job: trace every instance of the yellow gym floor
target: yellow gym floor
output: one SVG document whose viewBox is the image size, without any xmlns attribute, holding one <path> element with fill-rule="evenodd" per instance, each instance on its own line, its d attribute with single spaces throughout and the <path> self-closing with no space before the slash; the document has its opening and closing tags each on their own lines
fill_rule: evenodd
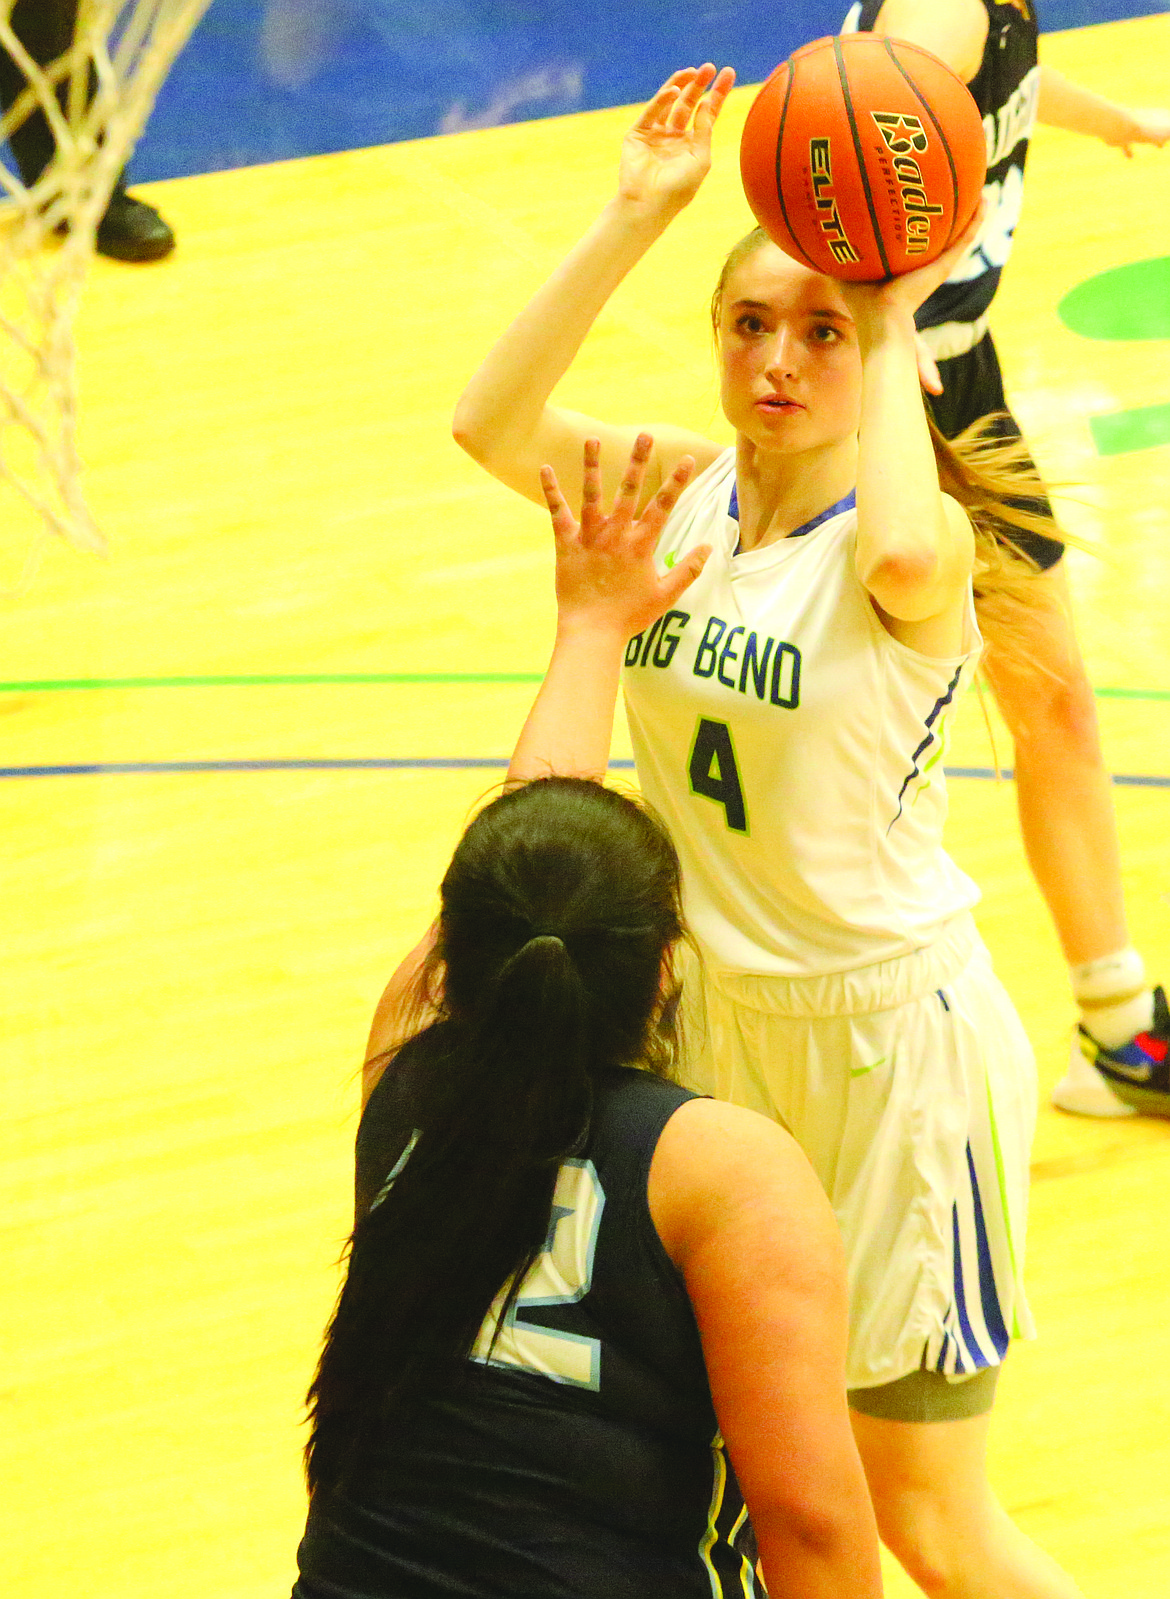
<svg viewBox="0 0 1170 1599">
<path fill-rule="evenodd" d="M 96 262 L 79 322 L 88 496 L 112 544 L 107 562 L 52 547 L 28 596 L 5 604 L 0 768 L 118 765 L 127 770 L 0 780 L 3 850 L 1 1202 L 5 1228 L 3 1414 L 5 1593 L 13 1599 L 274 1599 L 289 1592 L 302 1516 L 299 1415 L 347 1236 L 358 1067 L 372 1004 L 397 960 L 431 918 L 438 878 L 469 809 L 502 774 L 492 767 L 426 768 L 425 760 L 506 758 L 552 641 L 551 560 L 544 516 L 486 478 L 448 438 L 453 401 L 487 346 L 609 195 L 628 111 L 616 110 L 160 184 L 150 191 L 180 235 L 177 255 L 154 268 Z M 1068 557 L 1112 770 L 1163 784 L 1116 788 L 1132 933 L 1156 978 L 1170 981 L 1170 447 L 1098 458 L 1086 414 L 1170 400 L 1170 346 L 1088 343 L 1058 322 L 1060 297 L 1095 271 L 1170 252 L 1170 150 L 1121 154 L 1044 130 L 1034 142 L 1024 220 L 994 319 L 1013 400 L 1045 471 L 1069 485 L 1062 515 L 1100 554 Z M 1037 1141 L 1029 1281 L 1041 1336 L 1010 1359 L 993 1436 L 995 1482 L 1013 1514 L 1099 1599 L 1164 1599 L 1170 1589 L 1169 1122 L 1082 1122 L 1043 1105 Z M 748 225 L 734 154 L 751 91 L 737 91 L 718 130 L 716 169 L 701 195 L 615 299 L 561 392 L 578 409 L 632 422 L 674 421 L 723 436 L 704 306 L 724 251 Z M 950 846 L 985 891 L 979 921 L 1036 1045 L 1045 1089 L 1061 1072 L 1072 1012 L 1057 944 L 1021 857 L 1010 782 L 954 779 Z M 1170 15 L 1046 37 L 1045 57 L 1091 87 L 1133 104 L 1170 104 Z M 950 764 L 985 769 L 992 759 L 973 698 L 959 718 Z M 22 550 L 0 539 L 5 583 L 17 576 Z M 404 763 L 322 769 L 321 760 Z"/>
</svg>

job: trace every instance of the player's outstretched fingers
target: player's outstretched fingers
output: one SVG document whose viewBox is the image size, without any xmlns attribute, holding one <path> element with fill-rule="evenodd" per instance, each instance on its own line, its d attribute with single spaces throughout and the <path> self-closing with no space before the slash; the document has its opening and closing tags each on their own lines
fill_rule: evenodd
<svg viewBox="0 0 1170 1599">
<path fill-rule="evenodd" d="M 685 86 L 690 82 L 695 69 L 687 68 L 676 71 L 665 81 L 646 104 L 633 126 L 634 131 L 646 132 L 651 130 L 667 117 Z"/>
<path fill-rule="evenodd" d="M 713 63 L 705 63 L 696 70 L 690 82 L 682 88 L 670 112 L 667 124 L 675 131 L 682 131 L 687 127 L 703 95 L 716 76 L 716 69 Z"/>
<path fill-rule="evenodd" d="M 896 275 L 873 286 L 883 298 L 895 301 L 916 310 L 935 289 L 948 279 L 977 238 L 985 215 L 985 203 L 981 201 L 961 236 L 937 257 L 923 266 Z M 844 286 L 846 297 L 857 288 L 864 293 L 870 286 L 850 284 Z"/>
<path fill-rule="evenodd" d="M 543 465 L 540 470 L 540 482 L 551 517 L 554 538 L 559 541 L 571 536 L 577 531 L 577 522 L 561 491 L 554 471 L 551 465 Z"/>
<path fill-rule="evenodd" d="M 645 537 L 656 543 L 662 528 L 693 473 L 695 464 L 694 457 L 683 455 L 676 464 L 669 478 L 645 508 L 639 526 Z"/>
<path fill-rule="evenodd" d="M 627 523 L 633 520 L 646 471 L 653 449 L 653 437 L 644 431 L 637 436 L 611 510 L 611 520 L 621 520 Z"/>
<path fill-rule="evenodd" d="M 708 545 L 701 545 L 691 551 L 666 574 L 662 587 L 663 610 L 670 608 L 699 575 L 711 553 L 712 547 Z"/>
<path fill-rule="evenodd" d="M 730 91 L 734 87 L 736 75 L 734 69 L 726 67 L 720 70 L 711 85 L 709 91 L 701 102 L 695 114 L 694 125 L 697 132 L 708 137 Z"/>
<path fill-rule="evenodd" d="M 602 493 L 600 460 L 601 452 L 600 439 L 590 438 L 584 442 L 583 459 L 582 505 L 580 523 L 583 542 L 590 542 L 595 538 L 604 520 L 601 504 Z"/>
</svg>

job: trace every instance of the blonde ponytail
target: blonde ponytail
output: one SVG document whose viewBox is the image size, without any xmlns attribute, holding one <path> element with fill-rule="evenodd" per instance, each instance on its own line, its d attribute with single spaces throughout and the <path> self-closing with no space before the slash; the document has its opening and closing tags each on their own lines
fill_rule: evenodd
<svg viewBox="0 0 1170 1599">
<path fill-rule="evenodd" d="M 1037 663 L 1036 631 L 1044 625 L 1030 588 L 1042 570 L 1018 535 L 1036 535 L 1059 544 L 1074 543 L 1057 524 L 1044 483 L 1019 435 L 1004 428 L 1012 422 L 1004 411 L 982 418 L 948 441 L 927 414 L 941 488 L 967 510 L 975 530 L 976 549 L 973 584 L 993 663 L 1048 672 Z"/>
</svg>

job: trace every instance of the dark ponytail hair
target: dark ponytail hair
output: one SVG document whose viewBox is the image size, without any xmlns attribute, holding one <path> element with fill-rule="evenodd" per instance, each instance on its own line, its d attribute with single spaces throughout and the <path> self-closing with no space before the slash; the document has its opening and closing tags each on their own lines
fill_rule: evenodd
<svg viewBox="0 0 1170 1599">
<path fill-rule="evenodd" d="M 350 1239 L 348 1270 L 308 1399 L 312 1422 L 305 1463 L 311 1492 L 333 1487 L 427 1396 L 448 1391 L 458 1382 L 491 1305 L 505 1284 L 512 1298 L 545 1243 L 558 1167 L 588 1136 L 597 1071 L 632 1063 L 669 1076 L 674 1064 L 673 999 L 663 999 L 662 966 L 682 934 L 678 859 L 663 826 L 634 800 L 589 780 L 551 776 L 512 790 L 487 805 L 466 829 L 443 880 L 438 940 L 423 977 L 438 1005 L 438 1020 L 405 1044 L 387 1073 L 404 1138 L 399 1159 Z"/>
</svg>

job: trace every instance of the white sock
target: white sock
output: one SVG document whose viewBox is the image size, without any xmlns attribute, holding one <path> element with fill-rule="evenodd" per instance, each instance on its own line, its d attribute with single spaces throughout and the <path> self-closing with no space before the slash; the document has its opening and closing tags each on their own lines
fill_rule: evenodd
<svg viewBox="0 0 1170 1599">
<path fill-rule="evenodd" d="M 1154 1004 L 1152 991 L 1148 985 L 1142 956 L 1130 946 L 1112 954 L 1070 968 L 1073 990 L 1081 1010 L 1083 1024 L 1098 1042 L 1109 1049 L 1116 1049 L 1153 1025 Z"/>
</svg>

